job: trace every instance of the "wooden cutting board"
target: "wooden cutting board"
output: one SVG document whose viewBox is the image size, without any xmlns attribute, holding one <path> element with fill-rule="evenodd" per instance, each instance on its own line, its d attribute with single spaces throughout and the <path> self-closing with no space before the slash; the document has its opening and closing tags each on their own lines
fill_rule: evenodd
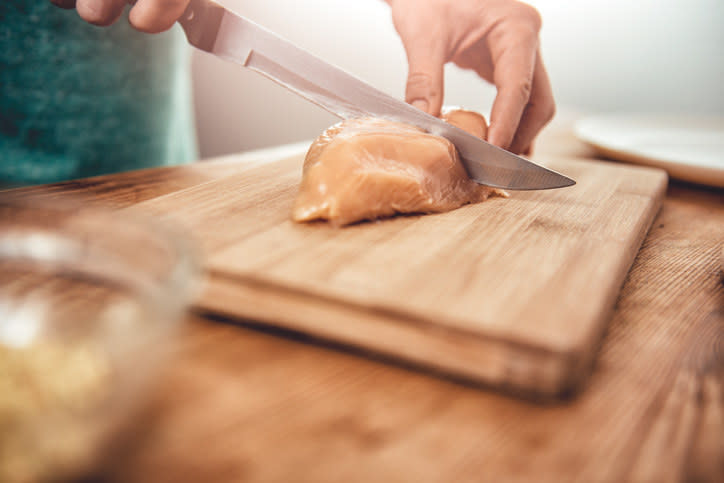
<svg viewBox="0 0 724 483">
<path fill-rule="evenodd" d="M 306 333 L 318 338 L 360 348 L 441 373 L 530 396 L 553 398 L 577 388 L 587 375 L 624 278 L 661 203 L 667 184 L 667 175 L 661 170 L 608 163 L 568 159 L 551 160 L 545 164 L 577 180 L 577 186 L 560 190 L 512 193 L 509 199 L 498 198 L 443 214 L 405 217 L 335 229 L 323 223 L 300 225 L 288 220 L 301 174 L 301 156 L 267 164 L 246 167 L 239 173 L 143 203 L 145 209 L 170 215 L 194 231 L 204 250 L 209 279 L 198 308 L 240 320 L 250 320 Z"/>
</svg>

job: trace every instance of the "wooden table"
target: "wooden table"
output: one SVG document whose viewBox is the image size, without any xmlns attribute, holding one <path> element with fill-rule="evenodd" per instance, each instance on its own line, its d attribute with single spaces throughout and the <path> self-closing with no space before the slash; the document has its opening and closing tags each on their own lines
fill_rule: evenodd
<svg viewBox="0 0 724 483">
<path fill-rule="evenodd" d="M 591 380 L 579 395 L 559 404 L 539 405 L 438 378 L 362 354 L 320 344 L 297 336 L 189 314 L 181 337 L 174 344 L 175 360 L 166 370 L 134 434 L 102 472 L 102 479 L 139 482 L 228 481 L 439 481 L 443 482 L 480 481 L 724 481 L 722 442 L 724 431 L 724 354 L 722 350 L 724 319 L 724 285 L 721 261 L 724 238 L 724 191 L 671 182 L 664 205 L 647 237 L 623 287 Z M 100 204 L 123 207 L 235 172 L 241 162 L 233 156 L 190 166 L 139 171 L 26 189 L 40 196 L 82 195 Z M 586 147 L 576 142 L 566 127 L 548 129 L 538 145 L 538 157 L 557 156 L 593 157 Z"/>
</svg>

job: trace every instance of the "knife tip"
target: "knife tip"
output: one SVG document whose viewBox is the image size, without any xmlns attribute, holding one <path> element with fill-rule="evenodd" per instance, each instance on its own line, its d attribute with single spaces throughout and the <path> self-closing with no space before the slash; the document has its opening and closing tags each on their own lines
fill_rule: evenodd
<svg viewBox="0 0 724 483">
<path fill-rule="evenodd" d="M 562 188 L 576 185 L 577 184 L 575 180 L 572 179 L 562 175 L 561 176 L 566 180 L 562 182 L 561 186 L 558 187 Z"/>
</svg>

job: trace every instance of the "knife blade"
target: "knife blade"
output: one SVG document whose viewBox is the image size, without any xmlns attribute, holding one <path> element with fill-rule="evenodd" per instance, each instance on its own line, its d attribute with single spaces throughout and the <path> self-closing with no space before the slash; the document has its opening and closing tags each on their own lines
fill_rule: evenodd
<svg viewBox="0 0 724 483">
<path fill-rule="evenodd" d="M 378 90 L 355 77 L 298 47 L 267 29 L 209 0 L 191 0 L 179 21 L 191 45 L 226 60 L 240 64 L 259 73 L 343 119 L 372 116 L 414 125 L 430 133 L 447 138 L 454 144 L 471 179 L 488 186 L 516 190 L 530 190 L 560 188 L 576 184 L 571 179 L 486 142 L 464 131 Z"/>
</svg>

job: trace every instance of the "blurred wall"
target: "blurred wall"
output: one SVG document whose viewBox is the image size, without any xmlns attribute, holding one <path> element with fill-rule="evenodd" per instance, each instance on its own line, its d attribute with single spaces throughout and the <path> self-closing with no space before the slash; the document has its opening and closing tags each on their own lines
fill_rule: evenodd
<svg viewBox="0 0 724 483">
<path fill-rule="evenodd" d="M 724 0 L 529 0 L 543 15 L 542 51 L 553 85 L 560 112 L 599 112 L 610 111 L 724 114 Z M 224 5 L 243 14 L 303 47 L 394 96 L 403 97 L 406 71 L 405 53 L 391 23 L 388 6 L 379 0 L 218 0 Z M 312 138 L 337 119 L 255 73 L 199 52 L 193 52 L 193 71 L 198 133 L 202 158 Z M 446 77 L 446 104 L 463 105 L 488 114 L 496 90 L 473 75 L 448 65 Z"/>
</svg>

